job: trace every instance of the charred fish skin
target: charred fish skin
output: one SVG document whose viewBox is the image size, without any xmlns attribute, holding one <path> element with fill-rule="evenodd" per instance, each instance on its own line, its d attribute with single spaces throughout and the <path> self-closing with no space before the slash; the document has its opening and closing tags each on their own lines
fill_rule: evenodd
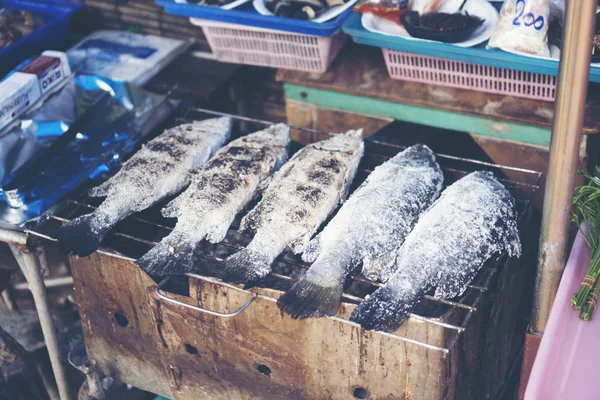
<svg viewBox="0 0 600 400">
<path fill-rule="evenodd" d="M 430 209 L 426 211 L 405 241 L 397 256 L 397 270 L 385 285 L 366 298 L 352 313 L 351 320 L 368 329 L 392 332 L 398 329 L 428 290 L 435 288 L 435 297 L 448 299 L 461 295 L 484 264 L 493 256 L 505 253 L 509 256 L 520 256 L 521 250 L 514 199 L 509 192 L 490 172 L 480 171 L 470 174 L 448 187 Z"/>
<path fill-rule="evenodd" d="M 156 246 L 138 260 L 137 264 L 151 276 L 162 276 L 178 273 L 190 272 L 193 265 L 193 254 L 198 244 L 205 239 L 213 243 L 222 242 L 235 217 L 257 194 L 264 183 L 286 160 L 290 139 L 290 130 L 285 124 L 278 124 L 235 140 L 219 150 L 211 160 L 193 177 L 193 181 L 186 190 L 163 209 L 163 216 L 168 217 L 177 217 L 178 221 L 173 231 Z"/>
<path fill-rule="evenodd" d="M 437 198 L 442 188 L 443 176 L 441 169 L 435 160 L 435 156 L 429 147 L 419 144 L 406 149 L 376 168 L 350 197 L 320 234 L 312 240 L 303 255 L 304 261 L 313 263 L 309 270 L 278 301 L 279 307 L 296 319 L 333 315 L 338 311 L 345 279 L 355 266 L 362 261 L 364 266 L 373 265 L 372 261 L 398 248 L 415 225 L 419 217 Z M 371 270 L 377 276 L 388 272 Z M 386 264 L 377 264 L 382 267 Z"/>
<path fill-rule="evenodd" d="M 299 151 L 276 173 L 258 205 L 245 216 L 240 227 L 241 231 L 249 230 L 255 232 L 255 236 L 247 247 L 229 257 L 221 263 L 223 281 L 237 283 L 253 283 L 263 278 L 270 273 L 273 261 L 287 246 L 296 254 L 302 253 L 318 228 L 346 197 L 364 151 L 362 136 L 362 130 L 336 135 L 330 139 L 308 145 Z"/>
<path fill-rule="evenodd" d="M 104 201 L 93 213 L 81 216 L 67 223 L 57 231 L 58 245 L 62 252 L 85 256 L 94 252 L 99 246 L 108 230 L 118 222 L 135 212 L 142 211 L 160 200 L 181 190 L 189 183 L 191 170 L 202 166 L 229 137 L 233 121 L 227 117 L 185 124 L 169 129 L 146 144 L 128 160 L 116 174 L 98 187 L 91 189 L 89 195 L 95 197 L 106 197 Z"/>
</svg>

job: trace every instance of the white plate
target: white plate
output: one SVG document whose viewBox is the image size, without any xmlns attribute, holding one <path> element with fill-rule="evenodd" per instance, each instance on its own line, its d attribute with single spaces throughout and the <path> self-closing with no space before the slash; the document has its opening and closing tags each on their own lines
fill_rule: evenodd
<svg viewBox="0 0 600 400">
<path fill-rule="evenodd" d="M 491 36 L 495 28 L 498 17 L 498 12 L 490 3 L 485 0 L 470 0 L 463 9 L 471 15 L 484 19 L 484 23 L 474 31 L 470 38 L 463 42 L 455 43 L 447 43 L 459 47 L 471 47 L 487 41 Z M 400 37 L 410 40 L 433 42 L 430 40 L 412 37 L 405 28 L 398 24 L 385 18 L 369 13 L 364 13 L 361 20 L 363 27 L 368 31 L 389 36 Z M 439 12 L 454 12 L 457 10 L 446 10 L 442 7 Z"/>
<path fill-rule="evenodd" d="M 229 10 L 233 9 L 237 7 L 250 1 L 251 0 L 237 0 L 235 1 L 230 3 L 219 7 L 220 9 Z M 173 0 L 177 3 L 184 4 L 189 4 L 188 1 L 184 0 Z M 200 5 L 198 6 L 205 7 L 211 7 L 209 6 Z M 193 4 L 196 5 L 198 4 Z"/>
<path fill-rule="evenodd" d="M 351 0 L 341 6 L 338 6 L 331 8 L 322 14 L 318 17 L 309 21 L 311 22 L 322 23 L 330 20 L 336 17 L 354 5 L 358 0 Z M 270 16 L 275 16 L 272 12 L 268 10 L 265 4 L 265 0 L 253 0 L 253 5 L 256 10 L 259 14 Z"/>
</svg>

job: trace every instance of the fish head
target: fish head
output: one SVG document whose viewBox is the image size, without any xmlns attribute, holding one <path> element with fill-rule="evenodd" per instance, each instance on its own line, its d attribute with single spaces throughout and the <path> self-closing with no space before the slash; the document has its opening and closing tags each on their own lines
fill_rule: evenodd
<svg viewBox="0 0 600 400">
<path fill-rule="evenodd" d="M 182 129 L 196 135 L 204 135 L 209 134 L 213 136 L 216 141 L 220 143 L 219 147 L 230 138 L 233 122 L 230 117 L 219 117 L 221 118 L 216 118 L 199 121 L 193 121 L 193 123 L 181 125 Z"/>
<path fill-rule="evenodd" d="M 321 150 L 327 151 L 344 152 L 352 154 L 361 152 L 364 147 L 362 132 L 363 132 L 362 128 L 357 130 L 350 130 L 343 134 L 336 134 L 331 138 L 314 144 L 315 147 Z"/>
<path fill-rule="evenodd" d="M 416 144 L 404 150 L 393 157 L 389 161 L 394 164 L 404 167 L 419 169 L 427 169 L 432 168 L 437 171 L 441 176 L 442 172 L 441 169 L 436 160 L 435 154 L 433 152 L 427 145 L 421 144 Z"/>
<path fill-rule="evenodd" d="M 290 142 L 290 129 L 288 125 L 281 123 L 269 127 L 270 134 L 272 135 L 266 136 L 266 140 L 268 140 L 271 145 L 279 147 L 287 147 Z"/>
</svg>

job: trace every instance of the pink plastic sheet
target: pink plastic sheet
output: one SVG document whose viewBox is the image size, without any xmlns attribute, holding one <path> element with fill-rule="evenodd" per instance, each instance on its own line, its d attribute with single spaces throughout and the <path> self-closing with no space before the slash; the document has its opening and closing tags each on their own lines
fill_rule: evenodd
<svg viewBox="0 0 600 400">
<path fill-rule="evenodd" d="M 560 399 L 595 400 L 600 399 L 600 310 L 597 310 L 591 322 L 585 322 L 578 319 L 579 313 L 570 306 L 570 298 L 576 292 L 588 269 L 590 261 L 590 251 L 582 235 L 578 233 L 565 269 L 549 319 L 532 371 L 525 395 L 525 400 L 547 400 Z"/>
</svg>

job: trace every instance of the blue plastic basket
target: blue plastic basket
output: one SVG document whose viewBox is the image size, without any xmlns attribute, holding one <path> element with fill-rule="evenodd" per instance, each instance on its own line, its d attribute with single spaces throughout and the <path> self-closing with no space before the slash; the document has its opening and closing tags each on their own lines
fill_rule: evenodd
<svg viewBox="0 0 600 400">
<path fill-rule="evenodd" d="M 251 2 L 246 3 L 232 10 L 226 10 L 216 7 L 202 6 L 194 4 L 187 4 L 177 3 L 173 0 L 155 0 L 155 2 L 164 8 L 166 12 L 173 14 L 206 20 L 218 21 L 233 24 L 243 25 L 266 29 L 283 31 L 314 36 L 329 37 L 339 30 L 343 22 L 352 14 L 352 10 L 349 9 L 335 18 L 323 23 L 318 23 L 294 19 L 261 15 L 254 8 Z"/>
<path fill-rule="evenodd" d="M 70 24 L 70 20 L 74 13 L 80 9 L 82 5 L 79 3 L 61 0 L 0 0 L 0 8 L 25 10 L 33 12 L 39 15 L 51 19 L 46 24 L 7 47 L 0 50 L 0 77 L 4 76 L 25 59 L 35 54 L 40 53 L 45 50 L 61 50 L 67 47 Z"/>
<path fill-rule="evenodd" d="M 353 41 L 360 44 L 404 52 L 488 66 L 546 75 L 557 76 L 559 63 L 555 60 L 540 59 L 508 53 L 497 49 L 486 49 L 486 43 L 468 48 L 459 47 L 443 43 L 412 40 L 379 34 L 368 31 L 361 25 L 361 18 L 362 14 L 354 13 L 344 23 L 342 27 L 343 31 L 352 37 Z M 600 67 L 592 65 L 590 71 L 590 82 L 600 82 Z"/>
</svg>

